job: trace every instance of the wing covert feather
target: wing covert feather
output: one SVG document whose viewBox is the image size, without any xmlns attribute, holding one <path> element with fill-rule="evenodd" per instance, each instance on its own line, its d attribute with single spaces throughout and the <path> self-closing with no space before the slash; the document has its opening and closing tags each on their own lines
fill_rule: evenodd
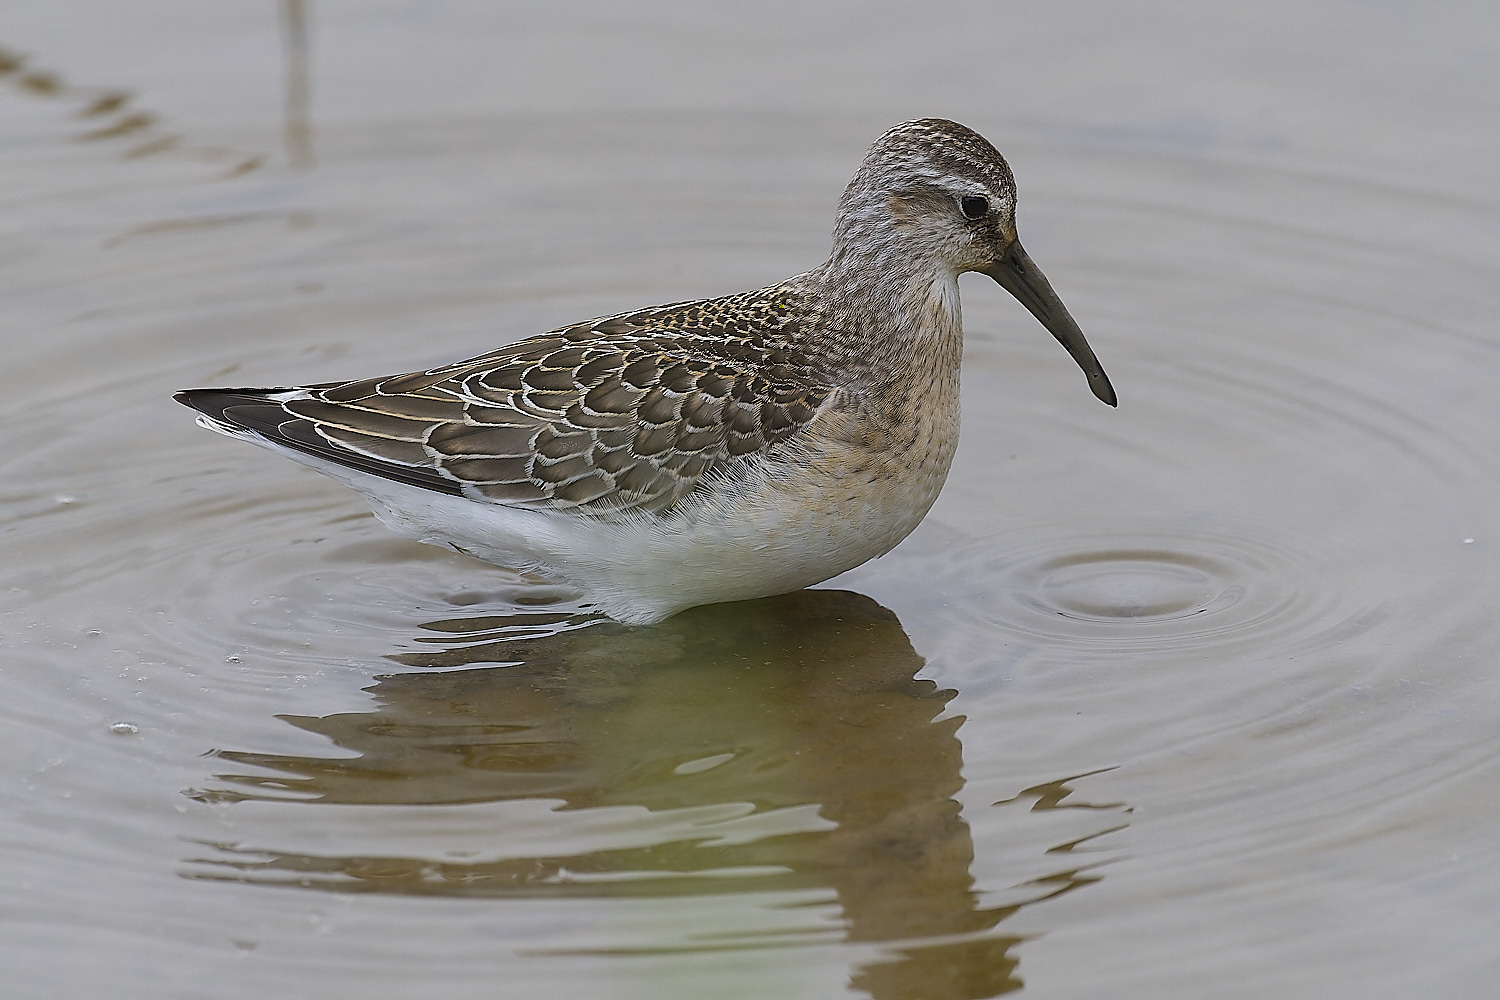
<svg viewBox="0 0 1500 1000">
<path fill-rule="evenodd" d="M 789 440 L 809 424 L 833 389 L 783 336 L 767 338 L 765 328 L 726 337 L 724 329 L 702 321 L 705 303 L 689 303 L 654 311 L 653 316 L 615 318 L 563 329 L 463 362 L 429 371 L 315 387 L 281 404 L 289 414 L 316 429 L 332 458 L 345 451 L 358 455 L 357 467 L 411 483 L 432 476 L 476 499 L 605 515 L 622 510 L 663 511 L 686 495 L 709 471 Z"/>
</svg>

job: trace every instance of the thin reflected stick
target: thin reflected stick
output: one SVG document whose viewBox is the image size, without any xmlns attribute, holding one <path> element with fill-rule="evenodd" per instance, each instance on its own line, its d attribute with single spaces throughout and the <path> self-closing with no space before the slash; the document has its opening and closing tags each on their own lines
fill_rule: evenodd
<svg viewBox="0 0 1500 1000">
<path fill-rule="evenodd" d="M 282 32 L 286 55 L 285 96 L 285 142 L 288 159 L 293 167 L 308 168 L 314 164 L 313 141 L 310 107 L 310 67 L 307 22 L 308 0 L 281 0 L 280 8 Z"/>
</svg>

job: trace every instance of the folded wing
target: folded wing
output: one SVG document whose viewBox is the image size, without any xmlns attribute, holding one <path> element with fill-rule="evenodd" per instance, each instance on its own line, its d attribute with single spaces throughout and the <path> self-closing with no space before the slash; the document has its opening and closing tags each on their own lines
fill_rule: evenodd
<svg viewBox="0 0 1500 1000">
<path fill-rule="evenodd" d="M 298 389 L 186 390 L 177 397 L 217 421 L 347 467 L 422 488 L 503 504 L 575 509 L 581 513 L 602 515 L 625 510 L 661 512 L 688 494 L 704 476 L 790 439 L 809 423 L 832 390 L 793 349 L 761 340 L 725 340 L 720 330 L 656 328 L 621 318 L 559 330 L 462 363 L 423 372 Z"/>
</svg>

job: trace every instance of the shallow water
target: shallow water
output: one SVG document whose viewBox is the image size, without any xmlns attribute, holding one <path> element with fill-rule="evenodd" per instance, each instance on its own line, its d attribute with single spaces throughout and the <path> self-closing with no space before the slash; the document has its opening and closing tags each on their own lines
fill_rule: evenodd
<svg viewBox="0 0 1500 1000">
<path fill-rule="evenodd" d="M 285 66 L 275 7 L 75 3 L 6 14 L 0 46 L 26 61 L 0 77 L 0 321 L 0 638 L 5 960 L 16 996 L 830 997 L 978 1000 L 1016 991 L 1055 997 L 1489 997 L 1500 965 L 1493 900 L 1500 887 L 1500 593 L 1496 371 L 1500 359 L 1496 13 L 1452 3 L 1411 18 L 1348 4 L 1263 6 L 1216 21 L 1188 5 L 1065 5 L 1039 12 L 820 5 L 729 16 L 669 5 L 635 9 L 311 4 L 312 131 L 284 130 Z M 923 526 L 891 554 L 808 593 L 690 612 L 650 630 L 602 622 L 546 586 L 385 533 L 353 494 L 291 463 L 199 430 L 168 394 L 187 385 L 313 381 L 436 365 L 591 314 L 769 283 L 821 260 L 836 196 L 868 143 L 895 120 L 935 112 L 964 120 L 997 141 L 1019 175 L 1022 237 L 1087 332 L 1122 397 L 1103 408 L 1045 330 L 983 277 L 966 277 L 965 437 L 946 491 Z"/>
</svg>

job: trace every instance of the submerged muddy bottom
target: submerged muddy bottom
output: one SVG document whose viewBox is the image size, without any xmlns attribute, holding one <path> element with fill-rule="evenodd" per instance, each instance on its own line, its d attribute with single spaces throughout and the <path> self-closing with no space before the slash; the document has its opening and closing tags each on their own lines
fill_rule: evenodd
<svg viewBox="0 0 1500 1000">
<path fill-rule="evenodd" d="M 1100 406 L 1047 332 L 984 277 L 966 278 L 965 436 L 946 490 L 924 525 L 893 553 L 810 592 L 689 612 L 651 629 L 608 623 L 538 582 L 389 535 L 350 492 L 285 460 L 199 430 L 169 392 L 189 385 L 308 382 L 436 365 L 610 310 L 760 286 L 820 261 L 839 188 L 890 115 L 761 112 L 346 117 L 320 124 L 313 169 L 256 162 L 255 130 L 139 153 L 154 124 L 76 142 L 130 112 L 80 120 L 93 92 L 27 89 L 10 79 L 3 101 L 10 237 L 0 387 L 0 625 L 3 629 L 7 963 L 35 997 L 145 988 L 155 996 L 818 997 L 979 1000 L 1023 989 L 1047 996 L 1485 996 L 1500 965 L 1491 902 L 1498 890 L 1500 467 L 1496 461 L 1496 206 L 1451 187 L 1338 175 L 1317 163 L 1145 145 L 1021 120 L 972 120 L 1012 161 L 1028 248 L 1079 320 L 1121 394 L 1119 411 Z"/>
</svg>

